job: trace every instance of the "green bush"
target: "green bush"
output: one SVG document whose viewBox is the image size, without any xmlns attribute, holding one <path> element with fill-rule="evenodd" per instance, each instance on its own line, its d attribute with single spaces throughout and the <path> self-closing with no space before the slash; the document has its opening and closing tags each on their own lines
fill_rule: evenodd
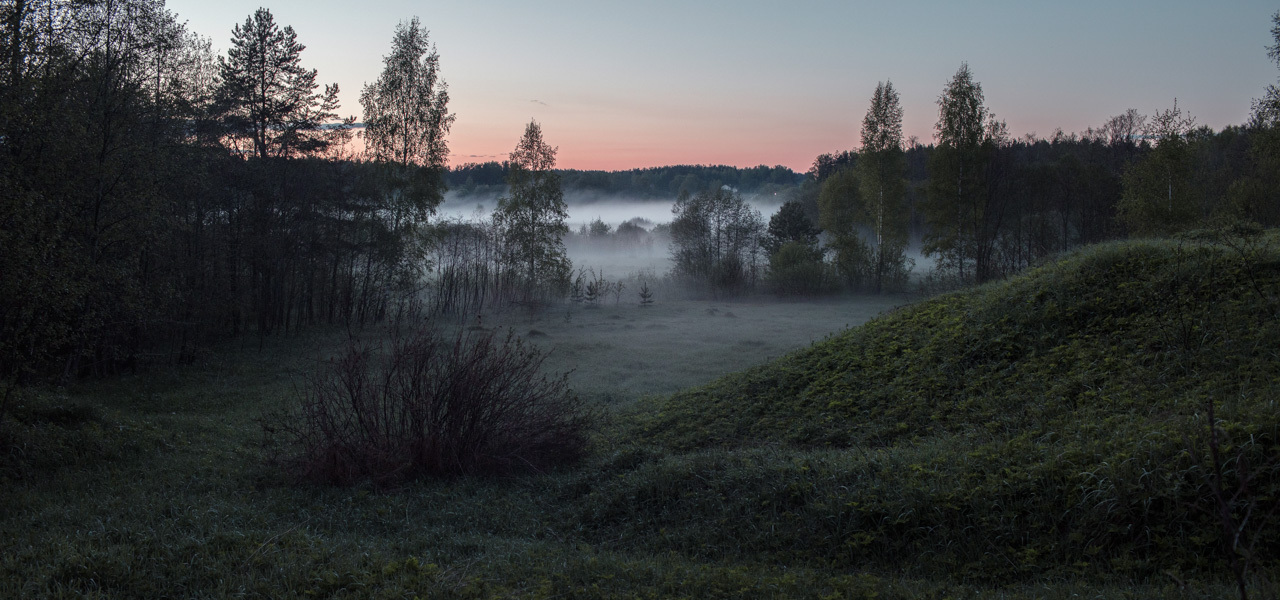
<svg viewBox="0 0 1280 600">
<path fill-rule="evenodd" d="M 792 295 L 811 296 L 834 291 L 835 283 L 830 267 L 823 261 L 821 252 L 799 242 L 785 242 L 771 257 L 766 282 L 770 290 L 779 295 Z"/>
</svg>

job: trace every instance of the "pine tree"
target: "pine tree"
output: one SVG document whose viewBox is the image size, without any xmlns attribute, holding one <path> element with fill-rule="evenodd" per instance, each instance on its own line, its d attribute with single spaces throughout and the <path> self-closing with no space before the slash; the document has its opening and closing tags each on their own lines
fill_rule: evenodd
<svg viewBox="0 0 1280 600">
<path fill-rule="evenodd" d="M 653 295 L 647 284 L 647 281 L 642 281 L 639 290 L 640 305 L 643 307 L 648 307 L 654 303 Z"/>
<path fill-rule="evenodd" d="M 797 242 L 816 251 L 820 260 L 821 252 L 817 250 L 818 242 L 818 236 L 821 232 L 809 219 L 805 214 L 802 204 L 794 199 L 784 203 L 774 215 L 770 218 L 763 244 L 765 250 L 771 255 L 775 253 L 785 244 L 789 242 Z"/>
<path fill-rule="evenodd" d="M 305 46 L 299 43 L 292 27 L 279 28 L 268 8 L 260 8 L 241 25 L 235 25 L 227 55 L 219 61 L 220 85 L 216 97 L 222 123 L 233 139 L 247 139 L 250 147 L 245 149 L 258 158 L 283 157 L 325 151 L 345 130 L 325 131 L 320 126 L 336 119 L 338 85 L 326 85 L 323 94 L 317 94 L 316 71 L 303 69 L 299 58 Z"/>
</svg>

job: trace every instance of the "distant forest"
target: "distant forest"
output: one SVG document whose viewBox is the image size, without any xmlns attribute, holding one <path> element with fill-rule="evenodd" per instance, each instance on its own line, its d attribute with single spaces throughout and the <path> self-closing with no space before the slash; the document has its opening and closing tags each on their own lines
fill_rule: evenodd
<svg viewBox="0 0 1280 600">
<path fill-rule="evenodd" d="M 788 190 L 802 183 L 805 177 L 784 166 L 767 167 L 763 165 L 747 168 L 723 166 L 680 165 L 616 171 L 597 171 L 566 169 L 558 170 L 563 187 L 566 192 L 590 196 L 609 197 L 644 200 L 651 199 L 674 199 L 683 193 L 694 194 L 700 191 L 728 186 L 745 194 L 770 194 Z M 510 161 L 481 163 L 468 163 L 450 168 L 446 181 L 450 191 L 463 195 L 501 194 L 505 189 L 510 170 Z"/>
</svg>

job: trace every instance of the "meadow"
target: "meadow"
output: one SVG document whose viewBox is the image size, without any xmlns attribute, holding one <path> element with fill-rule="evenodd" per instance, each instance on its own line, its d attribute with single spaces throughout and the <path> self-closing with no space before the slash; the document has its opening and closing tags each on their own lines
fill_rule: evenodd
<svg viewBox="0 0 1280 600">
<path fill-rule="evenodd" d="M 1006 281 L 907 304 L 907 298 L 853 298 L 815 302 L 715 301 L 662 298 L 647 308 L 627 301 L 536 313 L 517 309 L 480 316 L 466 327 L 506 328 L 551 353 L 548 370 L 573 369 L 570 382 L 603 416 L 583 463 L 536 474 L 415 481 L 396 487 L 327 487 L 295 482 L 265 458 L 260 417 L 295 402 L 308 374 L 346 343 L 348 332 L 332 331 L 220 347 L 192 366 L 24 393 L 14 411 L 0 489 L 0 596 L 9 597 L 897 598 L 1217 598 L 1236 591 L 1212 515 L 1212 461 L 1207 462 L 1205 406 L 1217 406 L 1228 477 L 1250 477 L 1256 518 L 1241 527 L 1256 543 L 1245 581 L 1256 598 L 1275 595 L 1275 498 L 1277 300 L 1280 259 L 1274 241 L 1239 252 L 1215 243 L 1131 242 L 1090 248 Z"/>
<path fill-rule="evenodd" d="M 571 471 L 524 478 L 426 482 L 395 491 L 298 487 L 266 464 L 259 421 L 267 412 L 291 405 L 317 366 L 346 345 L 350 332 L 330 331 L 294 337 L 244 341 L 218 348 L 198 365 L 31 393 L 20 398 L 14 412 L 20 424 L 3 472 L 1 536 L 5 539 L 0 595 L 93 597 L 330 595 L 344 590 L 357 597 L 380 586 L 368 576 L 395 582 L 388 590 L 424 585 L 438 593 L 502 590 L 498 596 L 533 592 L 490 581 L 497 564 L 536 569 L 547 552 L 567 560 L 590 560 L 572 539 L 572 516 L 555 509 L 555 496 L 566 494 L 586 472 Z M 642 308 L 629 293 L 625 302 L 531 313 L 518 309 L 487 313 L 480 328 L 511 330 L 549 353 L 547 370 L 569 373 L 574 390 L 596 405 L 608 409 L 707 382 L 723 374 L 767 361 L 906 301 L 890 297 L 806 302 L 663 300 Z M 374 329 L 356 335 L 378 336 Z"/>
<path fill-rule="evenodd" d="M 858 297 L 852 299 L 781 302 L 766 299 L 727 301 L 675 299 L 664 302 L 660 297 L 651 306 L 640 306 L 628 289 L 625 300 L 606 299 L 593 308 L 576 306 L 532 314 L 516 309 L 483 318 L 486 327 L 510 328 L 549 353 L 546 366 L 554 372 L 569 372 L 572 386 L 580 395 L 607 404 L 626 404 L 646 396 L 669 395 L 685 388 L 705 384 L 722 375 L 762 363 L 808 345 L 846 327 L 858 325 L 883 312 L 908 303 L 909 297 L 891 295 Z"/>
</svg>

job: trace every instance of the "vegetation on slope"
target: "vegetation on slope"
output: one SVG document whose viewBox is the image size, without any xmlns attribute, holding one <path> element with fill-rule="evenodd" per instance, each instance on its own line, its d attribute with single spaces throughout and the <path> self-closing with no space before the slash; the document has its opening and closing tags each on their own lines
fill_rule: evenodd
<svg viewBox="0 0 1280 600">
<path fill-rule="evenodd" d="M 669 542 L 674 549 L 728 542 L 852 566 L 874 564 L 990 578 L 1081 569 L 1149 575 L 1168 570 L 1214 569 L 1246 560 L 1277 567 L 1277 439 L 1280 423 L 1280 245 L 1275 234 L 1238 229 L 1192 235 L 1173 241 L 1130 242 L 1093 247 L 1010 280 L 929 300 L 816 344 L 803 352 L 656 402 L 629 424 L 638 444 L 655 443 L 680 454 L 660 461 L 614 496 L 641 498 L 634 521 L 678 531 L 696 520 L 726 523 L 720 538 Z M 1210 408 L 1216 411 L 1219 461 L 1211 460 Z M 1225 537 L 1220 504 L 1242 534 L 1239 540 Z M 675 516 L 669 507 L 680 503 L 700 507 Z M 1242 481 L 1249 483 L 1244 493 L 1229 499 Z"/>
<path fill-rule="evenodd" d="M 1214 493 L 1249 475 L 1251 487 L 1225 507 L 1236 517 L 1255 509 L 1241 530 L 1253 545 L 1247 586 L 1257 597 L 1275 593 L 1259 575 L 1276 580 L 1276 468 L 1280 239 L 1256 234 L 1099 246 L 1006 282 L 938 298 L 906 308 L 770 364 L 683 393 L 635 405 L 598 439 L 580 467 L 505 478 L 466 477 L 408 482 L 396 490 L 295 486 L 265 463 L 256 419 L 296 393 L 289 379 L 314 367 L 293 345 L 227 354 L 206 365 L 60 390 L 29 390 L 14 402 L 0 487 L 0 596 L 197 597 L 738 597 L 853 598 L 1075 597 L 1220 598 L 1234 590 Z M 1208 407 L 1216 409 L 1223 480 L 1215 480 L 1209 451 Z M 329 349 L 339 340 L 299 340 Z"/>
</svg>

